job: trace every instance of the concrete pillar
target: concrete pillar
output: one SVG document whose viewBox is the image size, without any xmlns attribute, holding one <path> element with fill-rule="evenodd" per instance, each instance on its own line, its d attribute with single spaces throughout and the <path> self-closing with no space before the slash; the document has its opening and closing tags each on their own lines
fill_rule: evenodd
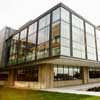
<svg viewBox="0 0 100 100">
<path fill-rule="evenodd" d="M 54 75 L 53 70 L 53 65 L 49 64 L 42 64 L 44 65 L 40 65 L 39 68 L 39 76 L 40 88 L 52 88 L 53 86 L 53 82 L 54 78 L 53 80 L 54 76 L 53 73 Z"/>
<path fill-rule="evenodd" d="M 15 77 L 16 75 L 16 71 L 14 69 L 10 69 L 12 70 L 9 70 L 8 77 L 8 84 L 9 86 L 13 86 L 14 84 Z"/>
<path fill-rule="evenodd" d="M 83 67 L 82 70 L 83 68 L 82 72 L 83 84 L 87 84 L 89 79 L 89 74 L 88 67 Z"/>
</svg>

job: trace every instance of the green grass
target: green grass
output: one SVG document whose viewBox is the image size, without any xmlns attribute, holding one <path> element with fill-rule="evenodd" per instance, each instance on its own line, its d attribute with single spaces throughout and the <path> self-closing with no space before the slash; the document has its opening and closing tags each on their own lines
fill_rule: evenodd
<svg viewBox="0 0 100 100">
<path fill-rule="evenodd" d="M 93 96 L 81 95 L 74 94 L 60 93 L 47 92 L 41 91 L 30 90 L 16 89 L 4 87 L 0 87 L 0 100 L 100 100 L 100 97 Z"/>
</svg>

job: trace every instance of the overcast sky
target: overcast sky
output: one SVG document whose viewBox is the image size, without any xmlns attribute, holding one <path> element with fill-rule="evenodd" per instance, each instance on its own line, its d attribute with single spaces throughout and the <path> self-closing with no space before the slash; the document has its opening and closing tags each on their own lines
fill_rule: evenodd
<svg viewBox="0 0 100 100">
<path fill-rule="evenodd" d="M 61 2 L 68 6 L 82 16 L 91 22 L 95 25 L 100 25 L 100 0 L 0 0 L 0 29 L 1 29 L 5 26 L 7 26 L 11 27 L 15 29 L 17 29 L 21 26 L 27 22 L 32 19 L 32 20 L 39 16 L 41 14 L 55 5 L 60 2 Z"/>
</svg>

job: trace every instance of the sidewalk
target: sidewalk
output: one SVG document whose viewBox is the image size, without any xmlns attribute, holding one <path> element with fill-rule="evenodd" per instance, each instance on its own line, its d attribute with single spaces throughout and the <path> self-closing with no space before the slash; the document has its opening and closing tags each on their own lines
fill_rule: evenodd
<svg viewBox="0 0 100 100">
<path fill-rule="evenodd" d="M 96 96 L 100 96 L 100 92 L 92 92 L 86 91 L 87 89 L 95 87 L 100 87 L 100 83 L 94 83 L 90 84 L 82 85 L 76 86 L 72 86 L 68 87 L 56 88 L 46 89 L 42 89 L 40 90 L 54 92 L 65 93 L 69 93 L 78 94 L 91 95 Z"/>
</svg>

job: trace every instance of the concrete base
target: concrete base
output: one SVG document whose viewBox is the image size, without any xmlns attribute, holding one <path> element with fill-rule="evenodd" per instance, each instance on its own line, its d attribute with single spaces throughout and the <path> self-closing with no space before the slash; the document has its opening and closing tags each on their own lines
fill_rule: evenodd
<svg viewBox="0 0 100 100">
<path fill-rule="evenodd" d="M 15 81 L 16 79 L 16 70 L 13 69 L 9 70 L 8 81 L 0 81 L 0 85 L 5 85 L 17 87 L 28 88 L 40 89 L 44 89 L 58 87 L 62 87 L 69 86 L 78 85 L 85 84 L 89 83 L 100 82 L 100 78 L 98 79 L 89 79 L 89 74 L 88 67 L 81 67 L 81 74 L 82 72 L 81 77 L 83 79 L 79 80 L 78 79 L 76 80 L 60 81 L 54 81 L 54 70 L 53 72 L 54 65 L 52 64 L 44 64 L 36 66 L 39 68 L 38 77 L 38 82 L 29 82 L 19 81 Z"/>
</svg>

